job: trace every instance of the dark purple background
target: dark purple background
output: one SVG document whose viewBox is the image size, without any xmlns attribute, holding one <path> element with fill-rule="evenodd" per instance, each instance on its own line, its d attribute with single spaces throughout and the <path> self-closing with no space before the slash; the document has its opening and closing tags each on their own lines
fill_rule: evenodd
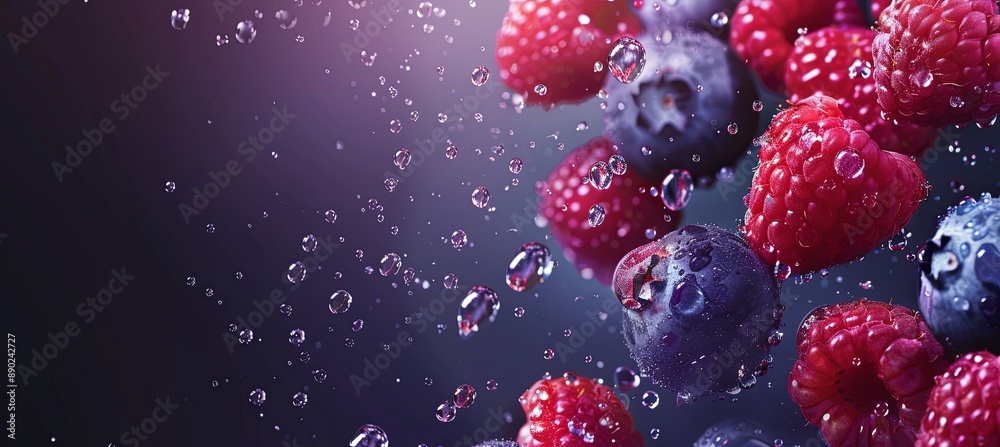
<svg viewBox="0 0 1000 447">
<path fill-rule="evenodd" d="M 415 1 L 404 1 L 365 49 L 379 53 L 372 67 L 344 57 L 339 44 L 355 39 L 347 21 L 356 17 L 363 28 L 386 2 L 375 0 L 356 10 L 344 0 L 324 0 L 321 5 L 245 0 L 220 20 L 209 2 L 70 1 L 16 54 L 8 45 L 1 48 L 0 130 L 4 146 L 0 217 L 4 329 L 17 336 L 17 363 L 23 365 L 70 321 L 81 324 L 81 331 L 39 375 L 17 389 L 18 445 L 122 446 L 121 434 L 151 415 L 158 397 L 181 405 L 142 445 L 292 445 L 344 445 L 362 423 L 381 424 L 395 446 L 464 445 L 463 437 L 482 434 L 492 410 L 512 413 L 514 422 L 489 435 L 510 438 L 524 420 L 516 398 L 546 371 L 558 375 L 568 370 L 609 381 L 616 366 L 634 366 L 622 342 L 618 312 L 575 353 L 545 361 L 542 355 L 615 296 L 606 288 L 581 278 L 542 229 L 523 222 L 534 215 L 534 185 L 572 148 L 602 132 L 599 100 L 549 111 L 529 108 L 518 114 L 506 100 L 493 59 L 494 38 L 507 2 L 434 2 L 447 10 L 445 17 L 417 18 Z M 935 190 L 907 227 L 914 235 L 904 252 L 882 252 L 804 285 L 785 284 L 787 294 L 798 297 L 786 314 L 785 342 L 773 351 L 775 365 L 756 387 L 727 402 L 701 402 L 679 409 L 670 394 L 647 381 L 629 394 L 636 425 L 644 434 L 657 427 L 662 436 L 646 445 L 682 445 L 692 442 L 708 426 L 730 416 L 752 417 L 773 426 L 788 443 L 815 437 L 787 396 L 786 379 L 793 360 L 795 326 L 813 306 L 865 297 L 916 307 L 917 266 L 903 259 L 931 234 L 937 215 L 963 196 L 998 190 L 996 166 L 982 149 L 997 131 L 968 128 L 947 131 L 927 169 Z M 463 286 L 486 285 L 498 291 L 503 305 L 496 322 L 463 343 L 455 332 L 456 301 L 438 319 L 449 326 L 443 334 L 404 325 L 404 318 L 441 296 L 443 276 L 455 271 Z M 683 220 L 735 228 L 753 162 L 744 159 L 734 185 L 696 192 Z M 549 281 L 529 292 L 515 293 L 504 284 L 503 271 L 521 243 L 546 242 L 560 262 Z M 276 313 L 254 332 L 261 340 L 229 352 L 221 334 L 276 288 L 284 290 L 294 310 L 290 318 Z M 457 160 L 446 160 L 441 143 L 391 194 L 382 185 L 395 151 L 430 138 L 438 128 L 460 148 Z M 298 241 L 308 233 L 346 240 L 295 292 L 280 280 L 287 265 L 305 256 Z M 59 183 L 51 166 L 104 118 L 111 118 L 116 130 Z M 415 339 L 359 397 L 348 380 L 404 330 Z M 243 171 L 187 225 L 177 209 L 233 159 Z M 252 163 L 236 151 L 239 144 L 264 126 L 275 106 L 297 116 Z M 87 325 L 76 307 L 106 285 L 112 269 L 123 267 L 137 278 Z M 112 102 L 141 82 L 149 65 L 170 73 L 124 121 L 111 110 Z M 429 289 L 363 271 L 390 251 L 407 255 L 402 264 L 430 283 Z M 434 408 L 465 382 L 480 392 L 476 404 L 447 425 L 434 419 Z M 489 99 L 460 106 L 468 114 L 483 113 L 482 123 L 452 111 L 444 125 L 435 116 L 477 92 L 468 75 L 480 63 L 491 69 Z M 18 1 L 0 5 L 0 31 L 21 32 L 21 18 L 40 11 L 36 2 Z M 259 8 L 263 14 L 255 41 L 240 45 L 233 36 L 236 24 Z M 332 315 L 326 309 L 327 298 L 337 289 L 349 289 L 356 301 L 345 315 Z M 294 328 L 304 328 L 311 360 L 303 365 L 286 335 Z M 473 207 L 468 196 L 480 184 L 492 191 L 491 212 Z M 170 28 L 170 10 L 190 7 L 192 20 L 184 31 Z M 280 30 L 272 15 L 286 7 L 299 17 L 294 30 Z M 459 227 L 469 234 L 471 245 L 458 252 L 443 241 Z M 644 409 L 637 400 L 648 389 L 661 393 L 659 408 Z M 261 409 L 248 404 L 248 393 L 259 386 L 269 397 Z M 506 164 L 514 155 L 525 160 L 516 187 Z M 291 406 L 291 396 L 308 385 L 309 404 L 302 409 Z M 374 198 L 384 207 L 382 224 L 366 206 Z M 330 378 L 317 385 L 308 371 L 325 367 Z M 335 208 L 339 221 L 327 225 L 321 212 Z M 391 119 L 404 121 L 399 135 L 388 132 Z M 229 34 L 230 44 L 217 48 L 215 34 Z M 948 184 L 961 178 L 966 190 L 955 194 Z M 975 168 L 962 165 L 966 153 L 978 156 Z M 365 320 L 362 332 L 351 332 L 352 320 Z M 318 25 L 328 9 L 333 15 L 329 27 Z M 506 147 L 503 157 L 489 152 L 498 143 Z M 167 180 L 178 183 L 175 193 L 163 191 Z M 488 379 L 499 381 L 498 391 L 485 390 Z M 523 319 L 512 315 L 518 305 L 527 309 Z M 875 288 L 865 291 L 858 284 L 869 279 Z M 184 285 L 187 276 L 198 278 L 194 288 Z M 957 138 L 961 154 L 947 148 Z"/>
</svg>

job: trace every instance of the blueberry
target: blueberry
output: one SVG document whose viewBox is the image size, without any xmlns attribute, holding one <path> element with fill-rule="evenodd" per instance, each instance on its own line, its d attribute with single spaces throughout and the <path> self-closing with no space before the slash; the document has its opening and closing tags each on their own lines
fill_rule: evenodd
<svg viewBox="0 0 1000 447">
<path fill-rule="evenodd" d="M 779 287 L 772 271 L 738 235 L 714 226 L 689 225 L 634 250 L 620 261 L 614 275 L 614 291 L 623 305 L 623 331 L 626 343 L 641 370 L 657 384 L 676 392 L 679 402 L 686 402 L 708 394 L 732 393 L 753 386 L 757 376 L 766 372 L 770 334 L 779 327 L 782 308 L 779 299 Z"/>
<path fill-rule="evenodd" d="M 774 447 L 776 438 L 768 429 L 758 422 L 746 419 L 731 419 L 716 424 L 708 428 L 700 438 L 695 442 L 693 447 Z"/>
<path fill-rule="evenodd" d="M 712 33 L 715 37 L 724 40 L 729 37 L 729 29 L 728 22 L 732 15 L 737 2 L 730 0 L 708 0 L 668 2 L 661 0 L 645 0 L 638 2 L 632 2 L 631 9 L 639 18 L 645 29 L 656 32 L 675 31 L 704 31 Z"/>
<path fill-rule="evenodd" d="M 984 193 L 978 202 L 968 197 L 955 207 L 951 207 L 940 222 L 936 234 L 921 251 L 920 258 L 922 285 L 919 299 L 921 312 L 938 340 L 959 354 L 986 349 L 1000 355 L 1000 259 L 1000 200 L 991 197 L 989 193 Z"/>
<path fill-rule="evenodd" d="M 637 38 L 646 50 L 645 68 L 634 82 L 625 85 L 610 75 L 603 88 L 608 94 L 605 111 L 606 133 L 629 163 L 629 169 L 635 169 L 650 181 L 659 183 L 671 169 L 686 169 L 703 185 L 712 181 L 716 172 L 727 166 L 733 166 L 750 145 L 758 132 L 759 114 L 753 110 L 753 102 L 758 99 L 758 93 L 748 70 L 728 46 L 704 32 L 674 32 L 669 37 L 671 42 L 657 41 L 649 32 Z"/>
</svg>

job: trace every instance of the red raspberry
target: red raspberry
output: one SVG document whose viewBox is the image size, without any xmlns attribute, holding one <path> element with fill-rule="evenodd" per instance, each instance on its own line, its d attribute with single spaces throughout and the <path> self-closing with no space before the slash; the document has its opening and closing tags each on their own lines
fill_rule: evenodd
<svg viewBox="0 0 1000 447">
<path fill-rule="evenodd" d="M 730 34 L 730 40 L 738 55 L 759 75 L 766 86 L 774 91 L 781 92 L 783 87 L 783 75 L 786 61 L 801 30 L 814 30 L 833 24 L 843 24 L 864 25 L 864 17 L 859 5 L 855 0 L 742 0 L 734 12 Z"/>
<path fill-rule="evenodd" d="M 897 125 L 882 117 L 882 108 L 878 105 L 875 82 L 871 76 L 872 42 L 877 33 L 867 28 L 847 28 L 827 27 L 809 34 L 799 39 L 789 58 L 785 73 L 785 85 L 793 104 L 806 97 L 819 93 L 837 99 L 841 110 L 846 117 L 862 123 L 864 129 L 881 148 L 911 156 L 920 156 L 933 142 L 936 135 L 931 128 L 909 124 Z"/>
<path fill-rule="evenodd" d="M 681 214 L 668 211 L 660 198 L 654 197 L 647 192 L 657 187 L 641 177 L 635 169 L 629 169 L 622 175 L 615 175 L 608 189 L 600 190 L 590 183 L 584 184 L 582 179 L 590 177 L 591 166 L 596 162 L 607 162 L 615 153 L 611 142 L 603 137 L 596 137 L 570 153 L 549 175 L 546 184 L 540 191 L 542 195 L 539 212 L 547 221 L 556 241 L 562 248 L 566 256 L 586 278 L 593 277 L 603 284 L 610 284 L 619 260 L 633 249 L 650 242 L 645 233 L 647 229 L 653 229 L 658 238 L 676 229 Z M 594 205 L 600 205 L 606 214 L 604 221 L 593 228 L 588 221 L 589 212 Z"/>
<path fill-rule="evenodd" d="M 524 447 L 588 447 L 597 446 L 620 447 L 643 447 L 643 436 L 635 429 L 631 415 L 611 388 L 571 373 L 567 373 L 561 378 L 538 381 L 518 399 L 527 417 L 527 422 L 519 434 L 518 443 Z"/>
<path fill-rule="evenodd" d="M 748 207 L 745 218 L 746 240 L 763 259 L 773 265 L 780 262 L 791 268 L 791 274 L 812 272 L 854 260 L 901 230 L 918 206 L 927 197 L 926 179 L 917 165 L 909 158 L 900 154 L 881 150 L 857 121 L 844 118 L 833 98 L 813 95 L 778 114 L 760 140 L 760 162 L 745 200 Z"/>
<path fill-rule="evenodd" d="M 874 70 L 878 99 L 889 118 L 929 126 L 962 125 L 974 122 L 991 122 L 1000 111 L 1000 17 L 995 0 L 895 0 L 879 17 L 879 33 L 873 44 Z"/>
<path fill-rule="evenodd" d="M 788 386 L 791 397 L 799 406 L 808 422 L 819 427 L 824 438 L 832 447 L 862 446 L 879 447 L 912 446 L 936 375 L 947 367 L 942 347 L 935 339 L 921 316 L 917 313 L 904 307 L 861 299 L 854 302 L 819 307 L 806 316 L 798 332 L 797 345 L 799 356 L 789 377 Z"/>
<path fill-rule="evenodd" d="M 936 384 L 931 392 L 926 413 L 921 424 L 916 447 L 979 446 L 1000 446 L 1000 359 L 985 350 L 981 352 L 966 354 L 949 367 L 947 372 L 935 378 Z"/>
<path fill-rule="evenodd" d="M 591 98 L 600 90 L 606 75 L 608 55 L 614 42 L 621 36 L 638 34 L 643 29 L 637 17 L 630 11 L 626 0 L 599 1 L 511 0 L 497 37 L 495 57 L 500 70 L 500 79 L 517 93 L 524 95 L 526 104 L 550 106 L 564 102 L 575 103 Z M 545 85 L 546 92 L 542 95 L 536 92 L 537 85 Z M 602 69 L 595 71 L 595 64 L 600 62 Z"/>
</svg>

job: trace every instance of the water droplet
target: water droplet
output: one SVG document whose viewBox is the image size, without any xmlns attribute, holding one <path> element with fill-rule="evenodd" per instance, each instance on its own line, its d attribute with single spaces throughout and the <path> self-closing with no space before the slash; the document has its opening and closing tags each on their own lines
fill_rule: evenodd
<svg viewBox="0 0 1000 447">
<path fill-rule="evenodd" d="M 453 232 L 450 238 L 451 243 L 454 248 L 459 249 L 465 246 L 468 241 L 466 233 L 463 230 L 459 229 Z"/>
<path fill-rule="evenodd" d="M 296 261 L 287 268 L 286 278 L 290 283 L 295 284 L 300 282 L 304 280 L 306 276 L 306 267 L 302 262 Z"/>
<path fill-rule="evenodd" d="M 237 30 L 235 36 L 238 42 L 243 43 L 251 43 L 255 37 L 257 32 L 255 28 L 254 23 L 250 20 L 246 20 L 241 22 L 237 25 Z"/>
<path fill-rule="evenodd" d="M 327 376 L 327 372 L 323 368 L 312 371 L 311 373 L 314 379 L 317 383 L 321 383 L 326 380 Z"/>
<path fill-rule="evenodd" d="M 169 181 L 165 183 L 165 191 L 169 193 L 175 191 L 176 186 L 175 182 L 171 181 Z"/>
<path fill-rule="evenodd" d="M 487 81 L 489 77 L 489 70 L 484 66 L 480 65 L 473 70 L 471 74 L 471 80 L 474 86 L 480 86 L 484 85 Z"/>
<path fill-rule="evenodd" d="M 489 202 L 490 196 L 489 192 L 485 186 L 479 186 L 472 192 L 471 199 L 473 204 L 478 208 L 483 208 L 487 206 Z"/>
<path fill-rule="evenodd" d="M 411 154 L 409 150 L 405 148 L 402 148 L 396 152 L 393 158 L 393 163 L 401 170 L 405 169 L 411 161 Z"/>
<path fill-rule="evenodd" d="M 382 276 L 389 276 L 396 275 L 399 271 L 401 267 L 401 260 L 400 256 L 391 252 L 383 256 L 379 264 L 379 270 Z"/>
<path fill-rule="evenodd" d="M 301 329 L 295 329 L 290 332 L 288 340 L 290 343 L 296 346 L 300 346 L 306 341 L 306 336 L 305 332 Z"/>
<path fill-rule="evenodd" d="M 846 179 L 856 179 L 862 175 L 865 165 L 865 161 L 858 151 L 850 148 L 846 148 L 839 151 L 836 156 L 834 162 L 834 169 L 837 174 Z"/>
<path fill-rule="evenodd" d="M 454 289 L 458 284 L 458 277 L 454 273 L 450 273 L 445 276 L 444 281 L 444 285 L 446 289 Z"/>
<path fill-rule="evenodd" d="M 223 35 L 221 34 L 216 36 L 216 42 L 217 46 L 221 46 L 225 45 L 229 43 L 229 39 L 228 35 Z"/>
<path fill-rule="evenodd" d="M 591 227 L 597 227 L 601 225 L 604 221 L 606 216 L 606 212 L 603 206 L 599 204 L 594 204 L 590 209 L 588 213 L 588 222 Z"/>
<path fill-rule="evenodd" d="M 608 57 L 608 66 L 613 76 L 619 81 L 623 83 L 630 83 L 636 80 L 642 72 L 645 62 L 645 50 L 641 43 L 637 40 L 631 37 L 626 36 L 618 39 L 611 50 Z"/>
<path fill-rule="evenodd" d="M 401 120 L 394 119 L 390 121 L 389 125 L 389 129 L 391 133 L 396 134 L 400 133 L 403 124 Z"/>
<path fill-rule="evenodd" d="M 514 313 L 515 317 L 520 318 L 524 316 L 525 310 L 523 307 L 519 306 L 514 309 Z"/>
<path fill-rule="evenodd" d="M 530 289 L 546 280 L 551 273 L 554 264 L 550 250 L 545 246 L 536 242 L 530 242 L 522 246 L 517 254 L 510 263 L 505 276 L 507 284 L 515 291 L 522 292 Z"/>
<path fill-rule="evenodd" d="M 457 408 L 464 409 L 471 407 L 475 401 L 477 394 L 476 390 L 470 384 L 464 384 L 456 388 L 454 393 L 453 400 Z"/>
<path fill-rule="evenodd" d="M 372 424 L 367 424 L 359 428 L 359 429 L 351 440 L 348 447 L 389 447 L 388 437 L 385 431 L 379 426 Z"/>
<path fill-rule="evenodd" d="M 250 392 L 249 397 L 249 401 L 253 404 L 257 406 L 261 406 L 266 400 L 266 392 L 259 388 L 257 388 Z"/>
<path fill-rule="evenodd" d="M 727 126 L 727 130 L 729 134 L 734 135 L 738 133 L 738 124 L 734 122 L 732 122 Z"/>
<path fill-rule="evenodd" d="M 175 29 L 180 30 L 186 28 L 190 18 L 190 10 L 182 8 L 176 9 L 171 12 L 171 26 Z"/>
<path fill-rule="evenodd" d="M 308 397 L 306 393 L 301 392 L 297 392 L 293 397 L 292 402 L 295 407 L 301 408 L 306 405 L 308 401 Z"/>
<path fill-rule="evenodd" d="M 360 25 L 360 21 L 357 19 L 350 19 L 349 22 L 349 27 L 352 31 L 358 29 Z"/>
<path fill-rule="evenodd" d="M 609 158 L 608 165 L 610 166 L 611 170 L 614 175 L 624 175 L 627 170 L 627 163 L 624 157 L 618 154 L 614 154 Z"/>
<path fill-rule="evenodd" d="M 486 383 L 486 389 L 490 391 L 494 391 L 498 389 L 498 383 L 497 381 L 493 379 L 489 379 Z"/>
<path fill-rule="evenodd" d="M 728 14 L 724 11 L 720 11 L 712 15 L 710 21 L 714 28 L 721 29 L 726 26 L 729 22 L 729 18 Z"/>
<path fill-rule="evenodd" d="M 889 413 L 889 405 L 885 402 L 877 402 L 874 407 L 874 415 L 881 417 L 887 417 Z"/>
<path fill-rule="evenodd" d="M 610 188 L 614 175 L 610 166 L 605 162 L 601 161 L 597 161 L 590 167 L 589 176 L 590 184 L 594 186 L 596 189 L 603 190 Z"/>
<path fill-rule="evenodd" d="M 905 229 L 892 237 L 889 242 L 889 246 L 890 250 L 895 251 L 900 251 L 904 249 L 907 244 L 907 239 Z"/>
<path fill-rule="evenodd" d="M 954 96 L 949 99 L 949 103 L 951 107 L 956 108 L 960 108 L 964 107 L 965 103 L 963 99 L 958 96 Z"/>
<path fill-rule="evenodd" d="M 547 92 L 547 87 L 543 84 L 539 84 L 534 87 L 534 92 L 540 96 L 544 96 Z"/>
<path fill-rule="evenodd" d="M 462 339 L 468 339 L 481 328 L 494 321 L 500 308 L 500 302 L 498 297 L 492 289 L 482 286 L 473 286 L 461 303 L 457 318 L 459 334 Z"/>
<path fill-rule="evenodd" d="M 450 401 L 445 401 L 437 407 L 435 415 L 438 420 L 442 422 L 450 422 L 454 420 L 457 415 L 457 409 L 455 405 Z"/>
<path fill-rule="evenodd" d="M 253 341 L 254 337 L 254 332 L 250 328 L 246 328 L 241 331 L 239 335 L 239 339 L 242 344 L 248 344 Z"/>
<path fill-rule="evenodd" d="M 791 274 L 791 266 L 781 262 L 782 261 L 778 261 L 775 265 L 774 269 L 774 273 L 778 281 L 783 281 L 787 279 Z M 770 248 L 773 250 L 773 247 Z"/>
<path fill-rule="evenodd" d="M 330 298 L 328 307 L 331 313 L 336 314 L 342 314 L 348 311 L 353 301 L 353 298 L 349 292 L 341 289 L 333 293 Z"/>
<path fill-rule="evenodd" d="M 752 107 L 754 111 L 759 112 L 763 109 L 763 105 L 762 101 L 758 100 L 756 100 L 752 103 Z"/>
<path fill-rule="evenodd" d="M 453 145 L 450 145 L 446 148 L 445 155 L 447 159 L 452 160 L 456 158 L 458 154 L 458 152 L 457 147 Z"/>
<path fill-rule="evenodd" d="M 639 386 L 641 382 L 641 377 L 631 369 L 627 367 L 622 366 L 617 368 L 614 373 L 615 383 L 622 391 L 629 391 Z"/>
<path fill-rule="evenodd" d="M 425 18 L 429 17 L 432 11 L 433 7 L 432 3 L 424 1 L 418 4 L 416 11 L 417 18 Z"/>
<path fill-rule="evenodd" d="M 519 174 L 522 168 L 522 159 L 515 157 L 510 160 L 508 165 L 510 172 L 514 174 Z"/>
<path fill-rule="evenodd" d="M 275 13 L 276 20 L 278 21 L 279 27 L 286 30 L 294 28 L 297 22 L 297 18 L 288 10 L 281 9 Z"/>
<path fill-rule="evenodd" d="M 645 392 L 642 397 L 642 403 L 646 408 L 654 409 L 658 406 L 659 402 L 659 398 L 658 394 L 654 391 L 650 390 Z"/>
<path fill-rule="evenodd" d="M 674 169 L 667 174 L 661 184 L 660 196 L 667 208 L 672 211 L 679 211 L 685 208 L 689 201 L 694 188 L 694 184 L 691 175 L 687 170 L 679 169 Z"/>
</svg>

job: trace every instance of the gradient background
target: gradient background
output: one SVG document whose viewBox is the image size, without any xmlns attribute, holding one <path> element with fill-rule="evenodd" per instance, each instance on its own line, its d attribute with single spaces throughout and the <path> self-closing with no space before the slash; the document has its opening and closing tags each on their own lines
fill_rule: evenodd
<svg viewBox="0 0 1000 447">
<path fill-rule="evenodd" d="M 437 1 L 445 17 L 417 18 L 415 0 L 402 0 L 390 23 L 364 49 L 379 54 L 371 67 L 343 56 L 339 45 L 356 37 L 347 22 L 357 18 L 363 27 L 386 1 L 370 0 L 358 10 L 344 0 L 324 0 L 322 4 L 245 0 L 220 19 L 210 2 L 71 0 L 17 54 L 8 46 L 1 47 L 0 130 L 6 156 L 0 164 L 0 245 L 3 330 L 17 336 L 17 363 L 22 365 L 69 321 L 81 324 L 81 332 L 39 375 L 17 389 L 17 445 L 122 446 L 121 434 L 151 415 L 157 397 L 181 405 L 142 445 L 344 445 L 362 423 L 382 425 L 394 446 L 464 445 L 497 409 L 514 417 L 490 437 L 513 437 L 524 419 L 516 398 L 545 372 L 557 375 L 569 370 L 610 381 L 615 366 L 634 366 L 622 342 L 618 312 L 574 354 L 545 361 L 542 355 L 615 295 L 594 281 L 582 280 L 541 227 L 516 223 L 535 214 L 533 188 L 568 150 L 599 134 L 603 127 L 598 100 L 545 112 L 531 107 L 518 114 L 505 98 L 493 57 L 495 34 L 507 5 L 502 1 Z M 927 167 L 933 193 L 906 228 L 914 234 L 904 252 L 880 252 L 804 285 L 786 284 L 785 293 L 796 298 L 785 315 L 785 341 L 773 351 L 774 367 L 753 389 L 725 402 L 700 401 L 680 409 L 670 393 L 646 381 L 629 395 L 638 430 L 660 429 L 660 438 L 646 445 L 686 445 L 714 422 L 747 415 L 768 424 L 789 444 L 814 437 L 785 390 L 798 321 L 816 305 L 867 297 L 915 307 L 919 280 L 916 265 L 904 259 L 932 234 L 937 215 L 966 195 L 1000 191 L 995 164 L 983 146 L 995 143 L 996 129 L 947 129 Z M 441 295 L 443 277 L 454 271 L 463 286 L 486 285 L 499 292 L 503 306 L 495 323 L 463 343 L 455 333 L 456 301 L 439 317 L 448 330 L 418 333 L 403 320 Z M 715 223 L 734 230 L 754 160 L 744 159 L 732 186 L 697 191 L 682 222 Z M 560 264 L 545 285 L 517 294 L 504 285 L 503 272 L 521 243 L 547 242 Z M 460 148 L 456 160 L 445 159 L 441 145 L 390 194 L 382 185 L 394 152 L 430 137 L 439 128 Z M 255 333 L 259 340 L 229 352 L 220 335 L 277 287 L 285 291 L 294 313 L 269 317 Z M 306 233 L 345 241 L 295 292 L 281 281 L 288 264 L 305 256 L 298 243 Z M 116 130 L 60 183 L 50 167 L 105 116 L 115 121 Z M 187 225 L 177 209 L 232 159 L 244 170 Z M 349 379 L 404 330 L 415 339 L 359 396 Z M 238 144 L 266 124 L 275 106 L 297 116 L 252 163 L 236 152 Z M 108 284 L 111 270 L 122 267 L 137 278 L 87 325 L 76 307 Z M 170 75 L 122 122 L 110 108 L 113 101 L 142 81 L 147 66 L 159 66 Z M 482 122 L 452 113 L 444 125 L 435 116 L 477 92 L 468 75 L 480 63 L 492 71 L 490 97 L 465 111 L 483 113 Z M 429 289 L 363 271 L 389 251 L 400 253 Z M 477 403 L 448 424 L 436 421 L 433 410 L 464 382 L 478 388 Z M 12 1 L 0 5 L 0 31 L 20 32 L 22 18 L 40 10 L 36 2 Z M 264 13 L 252 44 L 235 42 L 235 25 L 257 9 Z M 345 315 L 331 315 L 325 305 L 336 289 L 349 289 L 355 302 Z M 493 211 L 472 207 L 468 195 L 479 184 L 489 187 Z M 191 8 L 191 21 L 184 31 L 170 28 L 170 11 L 179 7 Z M 293 30 L 280 30 L 272 15 L 286 7 L 299 17 Z M 471 244 L 458 252 L 443 241 L 459 227 L 468 233 Z M 661 404 L 652 411 L 636 402 L 647 389 L 660 392 Z M 247 402 L 248 392 L 259 387 L 267 391 L 267 403 L 258 409 Z M 286 342 L 289 330 L 305 329 L 307 343 L 298 349 Z M 507 163 L 515 155 L 525 161 L 514 187 Z M 302 409 L 291 406 L 291 395 L 308 388 L 309 403 Z M 384 207 L 384 223 L 366 207 L 372 198 Z M 317 385 L 309 371 L 324 367 L 330 378 Z M 337 210 L 338 222 L 328 225 L 321 215 L 327 209 Z M 399 135 L 388 132 L 391 119 L 404 121 Z M 230 44 L 217 48 L 215 34 L 229 34 Z M 768 97 L 762 124 L 779 100 Z M 948 183 L 961 179 L 966 190 L 955 193 Z M 967 153 L 979 158 L 975 167 L 962 164 Z M 364 319 L 364 330 L 352 332 L 351 321 Z M 503 157 L 489 152 L 498 143 L 506 147 Z M 178 183 L 175 193 L 163 191 L 167 180 Z M 485 390 L 489 378 L 500 382 L 497 391 Z M 312 354 L 308 364 L 298 361 L 302 349 Z M 320 26 L 326 11 L 333 13 L 329 27 Z M 527 309 L 522 319 L 512 315 L 518 305 Z M 858 284 L 869 279 L 875 287 L 864 291 Z"/>
</svg>

